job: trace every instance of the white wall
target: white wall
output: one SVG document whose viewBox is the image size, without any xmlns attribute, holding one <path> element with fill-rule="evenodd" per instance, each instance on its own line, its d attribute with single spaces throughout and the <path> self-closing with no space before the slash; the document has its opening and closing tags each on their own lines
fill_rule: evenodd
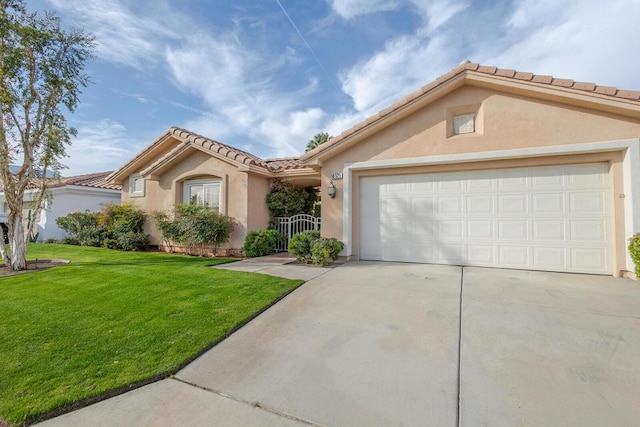
<svg viewBox="0 0 640 427">
<path fill-rule="evenodd" d="M 121 192 L 117 190 L 98 189 L 78 186 L 67 186 L 60 188 L 55 188 L 51 189 L 53 199 L 46 211 L 43 211 L 38 226 L 38 241 L 41 242 L 50 238 L 54 238 L 58 240 L 64 237 L 66 233 L 57 227 L 56 218 L 67 215 L 72 212 L 79 211 L 83 212 L 87 210 L 93 212 L 99 211 L 103 205 L 108 203 L 119 204 L 121 199 Z"/>
</svg>

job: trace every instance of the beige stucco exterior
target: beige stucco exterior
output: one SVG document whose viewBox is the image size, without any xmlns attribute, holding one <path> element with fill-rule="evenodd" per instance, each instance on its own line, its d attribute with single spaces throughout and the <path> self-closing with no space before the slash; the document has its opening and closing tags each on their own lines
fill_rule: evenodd
<svg viewBox="0 0 640 427">
<path fill-rule="evenodd" d="M 183 183 L 188 180 L 207 178 L 221 179 L 222 198 L 220 212 L 234 219 L 234 229 L 231 240 L 223 247 L 228 248 L 242 248 L 247 231 L 265 228 L 268 223 L 268 210 L 259 205 L 264 205 L 264 198 L 269 187 L 269 177 L 256 176 L 246 172 L 239 171 L 238 167 L 200 151 L 195 150 L 192 154 L 179 161 L 160 176 L 145 180 L 145 191 L 144 196 L 132 197 L 129 192 L 129 185 L 128 178 L 124 188 L 122 198 L 123 202 L 132 202 L 148 212 L 161 211 L 171 211 L 175 205 L 183 202 Z M 151 237 L 151 244 L 157 245 L 162 243 L 151 221 L 146 221 L 145 230 Z M 256 203 L 253 209 L 249 209 L 249 199 L 251 194 L 255 200 L 262 197 L 262 204 Z"/>
<path fill-rule="evenodd" d="M 309 162 L 321 165 L 323 194 L 334 172 L 343 172 L 344 180 L 333 180 L 338 190 L 335 199 L 322 199 L 322 235 L 346 241 L 347 245 L 344 255 L 359 258 L 359 179 L 366 176 L 441 172 L 465 170 L 508 168 L 596 162 L 608 162 L 611 186 L 611 205 L 614 217 L 612 234 L 614 238 L 614 275 L 622 274 L 629 269 L 626 252 L 625 198 L 623 158 L 626 148 L 622 147 L 582 150 L 583 145 L 616 140 L 637 140 L 640 136 L 640 119 L 568 103 L 548 100 L 546 96 L 525 96 L 521 93 L 510 93 L 508 85 L 499 90 L 469 85 L 463 85 L 413 111 L 371 123 L 372 131 L 365 128 L 358 134 L 318 156 Z M 452 116 L 471 112 L 476 115 L 475 133 L 452 135 Z M 576 149 L 564 149 L 568 154 L 553 154 L 556 146 L 572 146 Z"/>
<path fill-rule="evenodd" d="M 223 181 L 222 212 L 237 220 L 234 235 L 228 247 L 241 248 L 246 232 L 267 227 L 269 214 L 264 201 L 272 178 L 277 177 L 287 179 L 299 186 L 322 185 L 322 236 L 341 239 L 345 244 L 344 256 L 359 258 L 360 222 L 359 202 L 360 180 L 365 177 L 433 173 L 473 170 L 487 170 L 586 163 L 603 163 L 608 165 L 610 223 L 612 275 L 625 275 L 634 269 L 626 249 L 627 239 L 640 228 L 640 93 L 533 74 L 463 63 L 438 79 L 351 128 L 319 147 L 294 159 L 280 159 L 280 165 L 273 170 L 255 156 L 177 128 L 172 128 L 114 174 L 113 182 L 124 184 L 123 201 L 132 200 L 148 211 L 171 209 L 174 204 L 182 201 L 182 188 L 184 180 L 205 177 L 217 177 Z M 144 176 L 146 185 L 144 197 L 129 197 L 128 176 L 137 172 Z M 473 114 L 474 128 L 471 133 L 455 134 L 453 121 L 456 116 Z M 327 187 L 332 180 L 338 191 L 334 199 L 327 197 Z M 159 243 L 155 231 L 148 227 L 154 243 Z"/>
<path fill-rule="evenodd" d="M 178 128 L 171 128 L 112 175 L 111 181 L 123 184 L 122 203 L 132 202 L 149 214 L 158 211 L 170 212 L 178 204 L 184 202 L 184 182 L 191 180 L 209 179 L 220 180 L 221 203 L 219 212 L 233 219 L 234 228 L 231 239 L 219 248 L 225 252 L 237 253 L 243 245 L 248 232 L 266 228 L 269 223 L 269 211 L 265 201 L 272 179 L 277 178 L 291 179 L 305 185 L 319 185 L 319 172 L 309 168 L 294 167 L 289 169 L 280 165 L 290 165 L 292 159 L 263 160 L 244 152 Z M 152 221 L 148 220 L 145 224 L 145 232 L 150 235 L 150 244 L 162 247 L 163 242 Z M 140 174 L 144 179 L 144 190 L 142 194 L 132 194 L 130 182 L 132 177 Z M 268 168 L 274 162 L 278 163 L 282 169 L 274 171 Z"/>
</svg>

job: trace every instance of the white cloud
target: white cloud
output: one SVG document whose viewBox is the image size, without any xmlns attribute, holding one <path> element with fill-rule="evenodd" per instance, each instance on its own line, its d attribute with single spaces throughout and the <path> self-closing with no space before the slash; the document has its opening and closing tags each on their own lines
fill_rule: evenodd
<svg viewBox="0 0 640 427">
<path fill-rule="evenodd" d="M 339 75 L 343 91 L 352 98 L 354 109 L 366 116 L 385 107 L 455 66 L 462 60 L 468 58 L 484 64 L 535 72 L 633 89 L 638 88 L 637 71 L 640 67 L 640 57 L 634 53 L 633 45 L 638 36 L 636 21 L 640 13 L 640 3 L 626 0 L 611 0 L 604 9 L 601 2 L 594 0 L 576 0 L 565 2 L 546 0 L 522 0 L 514 3 L 511 13 L 496 10 L 470 11 L 463 16 L 470 3 L 451 0 L 438 1 L 411 0 L 423 18 L 422 26 L 409 35 L 400 36 L 388 41 L 382 49 L 345 70 Z M 492 27 L 493 31 L 474 31 L 474 25 Z M 482 16 L 482 23 L 478 22 L 477 16 Z M 460 13 L 462 18 L 454 19 Z"/>
<path fill-rule="evenodd" d="M 331 0 L 331 6 L 336 13 L 345 19 L 351 19 L 357 16 L 364 15 L 371 13 L 385 11 L 390 11 L 396 9 L 402 2 L 399 0 Z"/>
<path fill-rule="evenodd" d="M 516 4 L 516 8 L 505 24 L 506 37 L 517 42 L 505 47 L 500 54 L 486 59 L 487 63 L 529 71 L 585 81 L 591 81 L 604 85 L 615 85 L 628 89 L 638 89 L 637 71 L 640 67 L 640 57 L 635 53 L 638 36 L 637 19 L 640 14 L 640 3 L 626 0 L 610 0 L 604 8 L 599 1 L 588 0 L 558 3 L 549 1 L 521 1 Z"/>
<path fill-rule="evenodd" d="M 169 28 L 172 28 L 148 17 L 138 17 L 117 0 L 47 0 L 56 8 L 73 17 L 75 21 L 81 22 L 83 27 L 95 36 L 97 45 L 97 56 L 106 60 L 141 70 L 150 63 L 155 63 L 158 57 L 162 40 L 168 38 L 175 39 L 179 36 Z"/>
<path fill-rule="evenodd" d="M 431 34 L 450 20 L 453 16 L 467 8 L 470 3 L 466 1 L 448 0 L 435 1 L 431 0 L 413 0 L 411 1 L 414 5 L 420 11 L 423 18 L 427 24 L 426 31 L 427 33 Z"/>
<path fill-rule="evenodd" d="M 371 58 L 357 64 L 345 73 L 340 76 L 344 92 L 353 98 L 354 107 L 357 111 L 367 115 L 371 114 L 425 84 L 450 65 L 454 60 L 448 50 L 444 39 L 439 37 L 428 39 L 414 35 L 399 37 L 388 43 L 383 50 L 377 53 Z"/>
<path fill-rule="evenodd" d="M 132 147 L 131 136 L 122 124 L 108 119 L 104 119 L 96 122 L 80 122 L 77 126 L 78 136 L 72 140 L 72 145 L 67 148 L 67 153 L 73 162 L 69 169 L 63 171 L 63 175 L 68 176 L 94 172 L 112 170 L 122 165 L 145 145 L 148 141 L 144 141 Z M 65 164 L 65 158 L 61 161 Z"/>
<path fill-rule="evenodd" d="M 228 138 L 241 148 L 251 146 L 270 156 L 287 156 L 299 154 L 303 145 L 310 137 L 310 133 L 318 129 L 325 113 L 319 108 L 304 108 L 305 99 L 318 90 L 318 80 L 313 78 L 306 85 L 293 92 L 283 93 L 272 83 L 271 76 L 287 64 L 288 60 L 270 60 L 271 52 L 262 55 L 243 45 L 237 35 L 215 36 L 198 31 L 198 36 L 187 38 L 180 49 L 166 48 L 166 60 L 176 85 L 184 90 L 200 97 L 208 108 L 215 112 L 216 119 L 198 118 L 187 123 L 193 130 L 217 139 Z M 254 147 L 259 143 L 263 147 Z"/>
</svg>

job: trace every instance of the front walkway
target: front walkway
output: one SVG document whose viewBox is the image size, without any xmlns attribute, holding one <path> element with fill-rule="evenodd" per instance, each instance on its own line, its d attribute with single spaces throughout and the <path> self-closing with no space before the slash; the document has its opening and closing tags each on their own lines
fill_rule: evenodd
<svg viewBox="0 0 640 427">
<path fill-rule="evenodd" d="M 261 273 L 285 278 L 302 280 L 307 281 L 326 273 L 336 266 L 329 267 L 318 267 L 310 265 L 300 265 L 295 262 L 295 257 L 285 252 L 284 253 L 274 254 L 262 257 L 253 258 L 249 258 L 236 262 L 216 266 L 215 268 L 237 271 Z"/>
</svg>

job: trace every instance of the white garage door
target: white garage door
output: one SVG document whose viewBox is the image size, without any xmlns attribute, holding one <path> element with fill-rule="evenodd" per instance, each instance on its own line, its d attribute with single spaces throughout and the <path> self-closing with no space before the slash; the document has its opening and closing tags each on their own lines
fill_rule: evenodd
<svg viewBox="0 0 640 427">
<path fill-rule="evenodd" d="M 367 260 L 402 261 L 543 270 L 611 274 L 611 246 L 608 165 L 604 163 L 587 164 L 393 176 L 360 178 L 360 258 Z"/>
</svg>

